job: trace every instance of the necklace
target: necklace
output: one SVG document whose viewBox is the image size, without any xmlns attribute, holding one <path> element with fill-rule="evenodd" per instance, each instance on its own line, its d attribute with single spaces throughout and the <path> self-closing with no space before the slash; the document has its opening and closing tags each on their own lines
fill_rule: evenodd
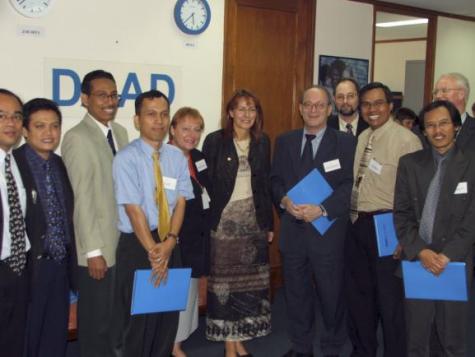
<svg viewBox="0 0 475 357">
<path fill-rule="evenodd" d="M 242 142 L 248 144 L 244 147 L 241 146 L 236 138 L 232 139 L 234 140 L 235 145 L 241 153 L 246 154 L 248 151 L 250 144 L 250 139 L 247 139 L 240 142 Z"/>
</svg>

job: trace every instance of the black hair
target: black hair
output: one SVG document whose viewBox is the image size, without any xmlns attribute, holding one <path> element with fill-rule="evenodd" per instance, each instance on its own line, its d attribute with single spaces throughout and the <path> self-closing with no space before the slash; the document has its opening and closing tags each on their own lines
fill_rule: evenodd
<svg viewBox="0 0 475 357">
<path fill-rule="evenodd" d="M 360 100 L 360 104 L 363 97 L 368 91 L 376 89 L 382 89 L 384 93 L 386 100 L 387 103 L 391 104 L 392 102 L 392 95 L 391 91 L 388 86 L 380 82 L 371 82 L 360 89 L 359 94 Z"/>
<path fill-rule="evenodd" d="M 153 89 L 148 91 L 147 91 L 140 94 L 135 100 L 135 114 L 139 116 L 140 112 L 143 102 L 145 99 L 164 98 L 167 104 L 169 110 L 170 104 L 168 97 L 165 94 L 158 90 Z"/>
<path fill-rule="evenodd" d="M 23 107 L 23 103 L 19 96 L 9 90 L 8 90 L 4 88 L 0 88 L 0 94 L 12 97 L 17 100 L 21 107 Z"/>
<path fill-rule="evenodd" d="M 87 73 L 84 77 L 82 81 L 81 87 L 81 91 L 83 94 L 90 95 L 91 93 L 91 83 L 93 80 L 100 79 L 106 79 L 110 80 L 115 83 L 116 83 L 114 78 L 112 74 L 103 70 L 94 70 L 94 71 Z"/>
<path fill-rule="evenodd" d="M 419 115 L 420 121 L 419 125 L 420 125 L 421 130 L 425 130 L 425 115 L 430 112 L 436 109 L 441 107 L 446 108 L 449 113 L 451 119 L 454 126 L 459 127 L 462 125 L 461 116 L 457 108 L 449 101 L 441 100 L 437 100 L 430 103 L 425 106 L 421 111 Z"/>
<path fill-rule="evenodd" d="M 57 104 L 53 101 L 45 98 L 35 98 L 24 104 L 23 109 L 24 118 L 23 119 L 23 128 L 29 129 L 30 120 L 32 115 L 37 112 L 43 110 L 52 111 L 58 116 L 60 125 L 62 122 L 62 115 L 59 109 Z"/>
<path fill-rule="evenodd" d="M 402 120 L 407 119 L 413 120 L 415 124 L 419 124 L 419 119 L 417 115 L 414 111 L 409 108 L 405 107 L 401 107 L 396 110 L 394 114 L 394 118 L 400 122 L 402 122 Z"/>
</svg>

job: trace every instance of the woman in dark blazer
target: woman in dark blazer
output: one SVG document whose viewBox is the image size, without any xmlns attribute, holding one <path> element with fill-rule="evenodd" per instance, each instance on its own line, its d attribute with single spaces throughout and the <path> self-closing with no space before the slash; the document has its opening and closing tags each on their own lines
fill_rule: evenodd
<svg viewBox="0 0 475 357">
<path fill-rule="evenodd" d="M 183 107 L 176 112 L 171 121 L 169 135 L 170 143 L 180 148 L 188 159 L 189 165 L 190 177 L 193 187 L 194 199 L 187 200 L 184 218 L 180 233 L 180 249 L 183 266 L 192 268 L 192 278 L 186 311 L 180 312 L 178 330 L 172 355 L 178 357 L 187 357 L 181 347 L 181 342 L 187 339 L 192 332 L 198 327 L 198 283 L 200 277 L 208 275 L 209 269 L 209 226 L 210 198 L 209 194 L 210 184 L 206 162 L 202 153 L 196 149 L 199 143 L 204 126 L 204 122 L 200 113 L 195 108 Z"/>
<path fill-rule="evenodd" d="M 258 98 L 246 90 L 237 90 L 228 103 L 222 129 L 207 135 L 203 146 L 213 189 L 212 194 L 210 256 L 210 276 L 208 281 L 207 316 L 206 337 L 214 341 L 225 341 L 226 357 L 250 356 L 241 341 L 267 335 L 270 331 L 269 272 L 268 241 L 272 241 L 273 219 L 269 180 L 270 162 L 270 141 L 267 135 L 262 132 L 263 124 L 263 113 Z"/>
</svg>

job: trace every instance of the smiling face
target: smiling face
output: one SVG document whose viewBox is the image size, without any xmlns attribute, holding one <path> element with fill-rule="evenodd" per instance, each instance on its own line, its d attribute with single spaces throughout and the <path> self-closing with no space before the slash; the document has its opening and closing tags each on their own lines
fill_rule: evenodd
<svg viewBox="0 0 475 357">
<path fill-rule="evenodd" d="M 188 115 L 176 121 L 176 126 L 171 128 L 170 130 L 173 137 L 173 144 L 182 150 L 185 154 L 197 147 L 200 141 L 201 136 L 203 128 L 201 119 L 193 116 Z"/>
<path fill-rule="evenodd" d="M 0 148 L 7 152 L 19 141 L 22 131 L 22 108 L 17 99 L 12 96 L 4 94 L 0 94 L 0 118 L 1 116 L 0 125 Z"/>
<path fill-rule="evenodd" d="M 234 108 L 229 111 L 229 115 L 233 121 L 233 128 L 235 132 L 242 131 L 249 132 L 255 123 L 257 116 L 257 110 L 254 101 L 250 98 L 245 98 L 243 97 L 238 100 L 237 104 Z"/>
<path fill-rule="evenodd" d="M 30 115 L 30 119 L 28 127 L 23 129 L 23 135 L 32 149 L 45 159 L 49 158 L 49 154 L 55 150 L 59 145 L 61 134 L 61 124 L 58 116 L 53 110 L 40 110 Z"/>
<path fill-rule="evenodd" d="M 453 147 L 458 128 L 454 125 L 449 112 L 445 107 L 439 107 L 426 113 L 423 119 L 425 126 L 424 133 L 432 147 L 440 153 L 443 154 Z"/>
<path fill-rule="evenodd" d="M 332 111 L 330 100 L 324 90 L 319 88 L 309 88 L 304 94 L 302 102 L 299 106 L 300 113 L 303 119 L 305 128 L 309 133 L 314 134 L 325 127 L 328 118 Z"/>
<path fill-rule="evenodd" d="M 158 98 L 145 98 L 142 103 L 139 114 L 134 117 L 134 122 L 136 127 L 140 132 L 141 138 L 146 142 L 155 147 L 159 147 L 168 132 L 170 119 L 168 103 L 163 97 Z"/>
<path fill-rule="evenodd" d="M 81 93 L 81 98 L 83 106 L 87 108 L 89 114 L 103 124 L 107 126 L 109 121 L 113 120 L 117 112 L 118 106 L 117 88 L 115 83 L 112 80 L 104 78 L 99 78 L 91 81 L 90 86 L 90 94 Z"/>
<path fill-rule="evenodd" d="M 392 103 L 388 103 L 383 89 L 379 88 L 375 88 L 370 90 L 363 94 L 361 98 L 360 106 L 361 110 L 361 114 L 363 118 L 373 130 L 377 129 L 386 123 L 389 119 L 391 114 L 392 108 Z"/>
<path fill-rule="evenodd" d="M 343 116 L 351 116 L 356 113 L 358 106 L 358 93 L 356 89 L 354 84 L 350 81 L 341 81 L 337 86 L 335 90 L 335 103 L 337 111 Z"/>
<path fill-rule="evenodd" d="M 434 89 L 434 100 L 446 100 L 452 102 L 461 114 L 465 113 L 466 100 L 465 96 L 465 92 L 463 88 L 454 78 L 447 76 L 442 76 L 437 82 Z"/>
</svg>

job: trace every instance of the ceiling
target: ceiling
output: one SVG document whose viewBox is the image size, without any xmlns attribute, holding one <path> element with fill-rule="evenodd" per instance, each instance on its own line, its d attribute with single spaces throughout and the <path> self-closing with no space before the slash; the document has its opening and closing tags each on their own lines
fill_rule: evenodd
<svg viewBox="0 0 475 357">
<path fill-rule="evenodd" d="M 448 13 L 453 14 L 462 15 L 475 17 L 475 0 L 385 0 L 385 2 L 410 6 L 416 7 Z"/>
<path fill-rule="evenodd" d="M 376 41 L 387 40 L 402 39 L 419 38 L 423 38 L 427 36 L 427 24 L 419 24 L 417 25 L 413 25 L 396 27 L 386 28 L 376 27 L 375 38 Z M 378 11 L 376 15 L 376 23 L 385 22 L 398 21 L 412 19 L 416 19 L 416 17 L 407 16 L 398 14 Z"/>
</svg>

